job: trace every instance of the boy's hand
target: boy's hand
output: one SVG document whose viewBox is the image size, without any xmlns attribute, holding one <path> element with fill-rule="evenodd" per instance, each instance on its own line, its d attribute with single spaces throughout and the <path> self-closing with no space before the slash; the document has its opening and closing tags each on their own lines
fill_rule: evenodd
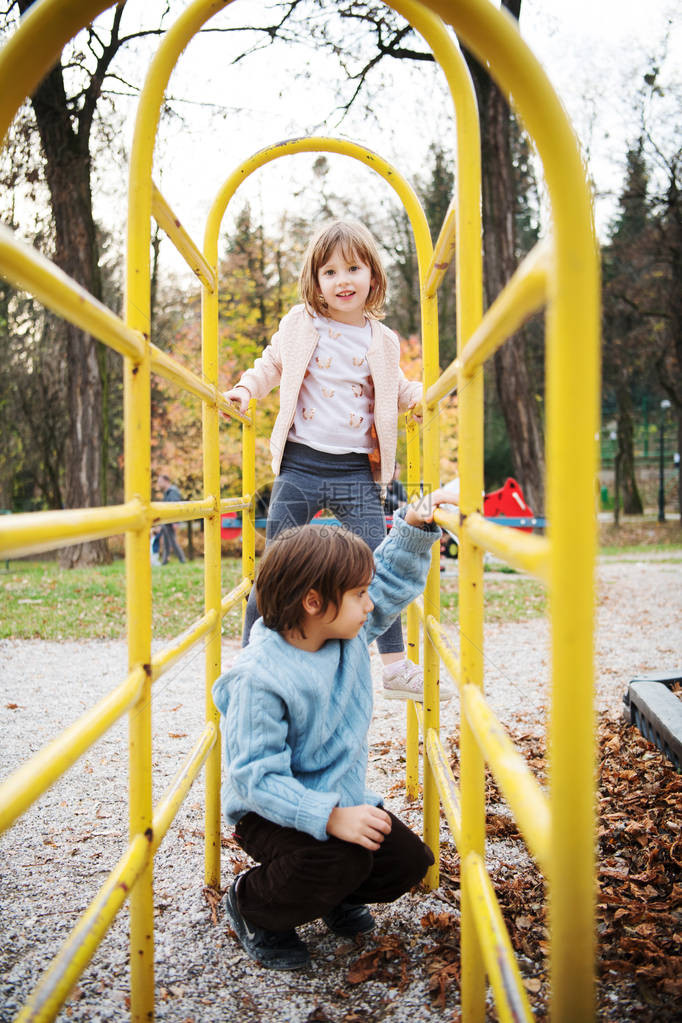
<svg viewBox="0 0 682 1023">
<path fill-rule="evenodd" d="M 435 509 L 442 504 L 453 505 L 453 493 L 444 488 L 439 488 L 429 493 L 416 497 L 409 503 L 405 517 L 405 521 L 412 526 L 421 527 L 423 523 L 432 522 Z"/>
<path fill-rule="evenodd" d="M 358 844 L 372 851 L 377 851 L 386 836 L 391 830 L 391 820 L 388 814 L 382 808 L 369 805 L 360 805 L 344 808 L 336 807 L 331 811 L 326 828 L 327 833 L 342 840 Z"/>
<path fill-rule="evenodd" d="M 234 404 L 239 406 L 240 411 L 245 414 L 248 412 L 248 406 L 251 398 L 251 394 L 247 388 L 237 384 L 235 387 L 223 394 L 226 399 Z M 231 418 L 227 413 L 221 412 L 222 416 L 227 419 Z"/>
</svg>

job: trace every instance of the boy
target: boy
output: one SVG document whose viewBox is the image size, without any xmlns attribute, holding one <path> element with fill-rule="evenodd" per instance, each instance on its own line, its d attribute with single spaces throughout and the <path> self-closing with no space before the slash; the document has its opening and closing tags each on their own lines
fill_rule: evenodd
<svg viewBox="0 0 682 1023">
<path fill-rule="evenodd" d="M 391 532 L 373 555 L 363 540 L 343 528 L 309 525 L 286 531 L 268 547 L 258 574 L 258 608 L 261 616 L 233 667 L 213 685 L 213 698 L 221 716 L 227 774 L 222 807 L 240 845 L 259 865 L 240 875 L 224 897 L 225 912 L 244 950 L 264 967 L 293 970 L 308 964 L 310 956 L 295 927 L 321 917 L 334 933 L 348 937 L 371 930 L 375 923 L 365 902 L 392 902 L 422 879 L 434 859 L 428 847 L 392 814 L 383 809 L 381 797 L 366 789 L 367 736 L 372 710 L 372 686 L 368 646 L 424 587 L 432 544 L 440 538 L 440 529 L 432 523 L 433 507 L 452 498 L 438 490 L 420 503 L 397 512 Z"/>
</svg>

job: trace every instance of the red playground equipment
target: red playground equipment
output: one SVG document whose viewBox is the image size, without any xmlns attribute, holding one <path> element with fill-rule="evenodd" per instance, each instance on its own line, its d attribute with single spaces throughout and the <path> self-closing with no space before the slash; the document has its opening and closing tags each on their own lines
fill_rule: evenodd
<svg viewBox="0 0 682 1023">
<path fill-rule="evenodd" d="M 517 481 L 510 476 L 501 488 L 484 495 L 483 513 L 486 518 L 493 518 L 497 520 L 510 518 L 515 519 L 523 518 L 534 519 L 534 513 L 526 502 L 521 488 Z M 527 532 L 532 532 L 535 525 L 523 525 L 519 523 L 502 521 L 500 524 L 513 526 Z"/>
<path fill-rule="evenodd" d="M 498 524 L 531 533 L 536 529 L 545 529 L 547 519 L 535 515 L 525 499 L 521 487 L 515 479 L 508 477 L 501 488 L 484 495 L 483 515 Z M 445 529 L 441 544 L 441 553 L 447 557 L 458 558 L 458 540 L 454 534 Z"/>
</svg>

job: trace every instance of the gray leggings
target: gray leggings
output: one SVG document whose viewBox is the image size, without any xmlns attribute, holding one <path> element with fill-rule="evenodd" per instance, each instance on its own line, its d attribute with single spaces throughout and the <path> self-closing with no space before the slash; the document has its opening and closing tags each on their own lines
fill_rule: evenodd
<svg viewBox="0 0 682 1023">
<path fill-rule="evenodd" d="M 266 545 L 285 528 L 307 524 L 319 510 L 330 509 L 343 525 L 362 537 L 373 551 L 377 548 L 386 535 L 385 518 L 378 485 L 373 481 L 367 456 L 354 453 L 337 455 L 321 452 L 300 444 L 288 442 L 285 448 L 279 474 L 273 486 L 266 527 Z M 400 617 L 376 640 L 380 653 L 402 652 L 404 647 Z M 252 626 L 258 616 L 255 586 L 251 591 L 247 605 L 242 642 L 243 646 L 247 645 Z"/>
</svg>

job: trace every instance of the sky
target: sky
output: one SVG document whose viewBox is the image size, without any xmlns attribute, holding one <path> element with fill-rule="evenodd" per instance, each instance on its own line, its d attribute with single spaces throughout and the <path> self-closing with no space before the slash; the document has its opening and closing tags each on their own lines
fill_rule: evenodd
<svg viewBox="0 0 682 1023">
<path fill-rule="evenodd" d="M 451 109 L 441 70 L 432 65 L 402 61 L 385 62 L 370 82 L 374 94 L 370 107 L 362 103 L 340 122 L 335 89 L 344 76 L 332 58 L 309 45 L 266 47 L 235 66 L 233 59 L 244 47 L 244 33 L 201 33 L 187 48 L 171 78 L 168 95 L 173 98 L 172 114 L 163 119 L 153 175 L 172 207 L 196 240 L 201 241 L 205 216 L 214 195 L 228 174 L 248 155 L 275 141 L 308 133 L 342 135 L 371 148 L 390 161 L 411 181 L 428 170 L 428 145 L 440 137 L 452 141 Z M 677 22 L 669 43 L 667 68 L 682 67 L 682 3 L 674 0 L 523 0 L 520 25 L 522 34 L 546 70 L 571 119 L 586 157 L 595 184 L 597 228 L 603 236 L 615 209 L 615 198 L 621 185 L 626 148 L 639 132 L 634 103 L 652 56 L 660 46 L 668 19 Z M 315 183 L 312 168 L 313 157 L 296 155 L 259 170 L 239 191 L 225 224 L 244 200 L 269 223 L 277 224 L 283 214 L 304 203 Z M 343 157 L 332 157 L 329 187 L 347 193 L 350 207 L 358 198 L 366 203 L 393 202 L 391 190 L 374 174 Z M 266 5 L 250 0 L 238 0 L 208 24 L 228 27 L 272 20 Z M 105 220 L 112 203 L 125 202 L 126 183 L 114 168 L 115 179 L 104 172 L 98 201 Z M 128 148 L 132 134 L 134 103 L 121 98 L 118 105 L 123 121 L 122 140 Z M 131 58 L 127 77 L 139 83 L 150 51 L 142 49 Z M 146 15 L 162 0 L 145 0 Z M 129 12 L 142 0 L 129 0 Z M 169 265 L 179 266 L 167 251 Z"/>
</svg>

